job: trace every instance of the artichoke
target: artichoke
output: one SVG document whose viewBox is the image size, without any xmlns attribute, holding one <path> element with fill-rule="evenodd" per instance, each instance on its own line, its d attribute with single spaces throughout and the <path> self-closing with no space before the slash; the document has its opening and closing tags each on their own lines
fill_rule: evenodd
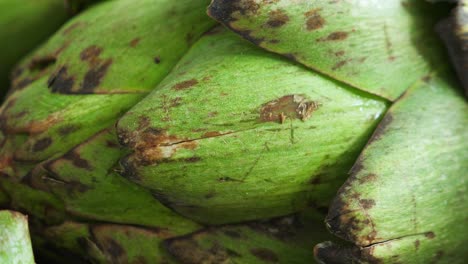
<svg viewBox="0 0 468 264">
<path fill-rule="evenodd" d="M 0 205 L 29 215 L 33 247 L 39 261 L 82 263 L 312 263 L 314 258 L 320 263 L 462 263 L 468 256 L 463 249 L 468 241 L 467 175 L 468 167 L 468 105 L 455 78 L 442 45 L 433 30 L 435 23 L 447 14 L 450 6 L 419 1 L 401 1 L 217 0 L 138 0 L 109 0 L 94 5 L 69 21 L 52 37 L 18 64 L 13 83 L 32 80 L 22 87 L 13 85 L 0 110 Z M 52 57 L 49 63 L 38 69 L 30 63 Z"/>
</svg>

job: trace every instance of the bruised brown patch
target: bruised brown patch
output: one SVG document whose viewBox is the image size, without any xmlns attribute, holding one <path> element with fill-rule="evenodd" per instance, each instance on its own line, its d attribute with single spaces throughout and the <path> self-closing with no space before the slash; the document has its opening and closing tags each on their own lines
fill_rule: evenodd
<svg viewBox="0 0 468 264">
<path fill-rule="evenodd" d="M 153 59 L 153 60 L 155 64 L 160 64 L 161 62 L 161 58 L 158 56 Z"/>
<path fill-rule="evenodd" d="M 416 251 L 419 249 L 420 245 L 420 240 L 417 240 L 414 242 Z"/>
<path fill-rule="evenodd" d="M 173 86 L 172 85 L 172 89 L 178 91 L 182 90 L 187 89 L 198 84 L 199 83 L 198 80 L 194 79 L 192 79 L 178 83 Z"/>
<path fill-rule="evenodd" d="M 173 135 L 168 135 L 166 131 L 153 128 L 147 128 L 142 131 L 137 131 L 124 137 L 130 137 L 130 138 L 122 140 L 134 150 L 133 161 L 137 164 L 149 164 L 165 162 L 172 158 L 172 156 L 176 153 L 178 149 L 195 149 L 198 144 L 195 140 L 185 140 Z"/>
<path fill-rule="evenodd" d="M 317 39 L 317 41 L 342 41 L 348 38 L 348 33 L 343 31 L 338 31 L 336 32 L 330 33 L 328 36 Z"/>
<path fill-rule="evenodd" d="M 325 24 L 325 20 L 321 17 L 319 13 L 320 9 L 313 9 L 303 14 L 306 16 L 306 28 L 309 32 L 310 31 L 316 30 L 322 28 Z"/>
<path fill-rule="evenodd" d="M 205 133 L 204 133 L 202 137 L 204 138 L 215 137 L 221 135 L 222 135 L 222 133 L 218 131 L 210 131 Z"/>
<path fill-rule="evenodd" d="M 80 129 L 81 128 L 77 125 L 65 125 L 65 126 L 58 128 L 58 133 L 62 136 L 67 136 L 67 135 L 76 131 Z"/>
<path fill-rule="evenodd" d="M 265 248 L 254 248 L 250 249 L 251 254 L 255 256 L 257 258 L 265 262 L 271 263 L 275 263 L 279 261 L 279 259 L 275 252 L 272 251 L 272 250 Z"/>
<path fill-rule="evenodd" d="M 393 122 L 393 116 L 391 112 L 388 112 L 381 121 L 376 129 L 373 134 L 368 144 L 370 144 L 375 141 L 379 140 L 386 131 L 388 126 Z"/>
<path fill-rule="evenodd" d="M 74 23 L 63 30 L 62 33 L 64 35 L 68 35 L 72 32 L 78 28 L 83 27 L 85 24 L 82 22 L 77 22 L 75 23 Z"/>
<path fill-rule="evenodd" d="M 367 210 L 370 209 L 374 206 L 375 206 L 375 201 L 372 199 L 360 199 L 359 202 L 362 207 Z"/>
<path fill-rule="evenodd" d="M 80 157 L 79 153 L 78 153 L 72 150 L 68 152 L 62 156 L 63 158 L 72 162 L 72 164 L 78 168 L 86 169 L 87 170 L 91 171 L 92 169 L 92 167 L 88 161 Z"/>
<path fill-rule="evenodd" d="M 333 71 L 334 69 L 334 71 L 339 69 L 348 63 L 348 60 L 344 60 L 340 61 L 333 66 L 332 69 Z"/>
<path fill-rule="evenodd" d="M 336 55 L 334 56 L 340 57 L 344 55 L 345 53 L 345 51 L 341 50 L 342 51 L 338 51 L 334 53 Z"/>
<path fill-rule="evenodd" d="M 51 92 L 63 93 L 67 94 L 72 92 L 72 89 L 74 85 L 75 79 L 73 76 L 69 76 L 68 74 L 68 70 L 66 66 L 61 66 L 59 70 L 52 74 L 48 80 L 48 86 L 51 90 Z"/>
<path fill-rule="evenodd" d="M 85 49 L 80 53 L 80 59 L 83 61 L 87 61 L 91 63 L 96 63 L 97 60 L 99 60 L 99 57 L 102 52 L 102 48 L 99 47 L 95 45 L 92 45 Z"/>
<path fill-rule="evenodd" d="M 365 176 L 358 179 L 360 185 L 361 184 L 374 182 L 377 178 L 377 176 L 375 174 L 371 173 Z"/>
<path fill-rule="evenodd" d="M 41 71 L 51 66 L 56 63 L 56 56 L 52 55 L 47 55 L 45 56 L 32 58 L 27 67 L 29 71 Z"/>
<path fill-rule="evenodd" d="M 430 231 L 431 232 L 426 232 L 425 235 L 426 238 L 431 239 L 435 238 L 436 236 L 434 232 Z"/>
<path fill-rule="evenodd" d="M 287 95 L 272 101 L 265 103 L 260 109 L 260 122 L 276 122 L 283 123 L 286 118 L 295 119 L 299 119 L 303 121 L 307 120 L 318 107 L 318 105 L 316 102 L 309 100 L 303 95 Z"/>
<path fill-rule="evenodd" d="M 33 145 L 32 150 L 33 152 L 37 152 L 42 151 L 49 147 L 52 143 L 52 139 L 50 137 L 46 137 L 39 140 Z"/>
<path fill-rule="evenodd" d="M 129 44 L 131 47 L 135 47 L 139 44 L 141 39 L 138 37 L 133 39 L 132 39 Z"/>
<path fill-rule="evenodd" d="M 224 248 L 215 242 L 213 244 L 210 248 L 206 249 L 201 246 L 197 241 L 197 239 L 202 239 L 205 234 L 202 230 L 201 232 L 191 234 L 177 238 L 165 240 L 163 244 L 170 254 L 176 258 L 180 263 L 201 264 L 208 264 L 227 263 L 231 255 L 229 253 L 226 248 Z"/>
<path fill-rule="evenodd" d="M 278 10 L 274 10 L 269 13 L 269 18 L 267 22 L 265 23 L 270 27 L 271 27 L 275 28 L 280 27 L 286 24 L 289 20 L 289 18 L 285 11 L 280 9 L 276 9 Z"/>
<path fill-rule="evenodd" d="M 83 82 L 81 86 L 81 88 L 82 92 L 87 93 L 92 93 L 100 84 L 103 78 L 107 72 L 112 63 L 112 59 L 108 59 L 103 62 L 103 63 L 93 67 L 85 74 Z"/>
</svg>

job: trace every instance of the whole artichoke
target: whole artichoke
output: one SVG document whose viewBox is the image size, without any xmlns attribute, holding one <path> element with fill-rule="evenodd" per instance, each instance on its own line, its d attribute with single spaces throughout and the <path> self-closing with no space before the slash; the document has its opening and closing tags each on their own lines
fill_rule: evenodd
<svg viewBox="0 0 468 264">
<path fill-rule="evenodd" d="M 467 175 L 468 169 L 468 106 L 454 77 L 443 48 L 433 31 L 434 23 L 447 14 L 448 5 L 415 1 L 214 0 L 210 3 L 206 0 L 108 0 L 91 7 L 70 21 L 44 44 L 20 62 L 13 84 L 32 79 L 26 86 L 13 86 L 0 111 L 0 204 L 29 215 L 32 240 L 36 255 L 43 262 L 100 263 L 311 263 L 313 259 L 325 263 L 462 263 L 468 258 L 464 247 L 468 241 Z M 54 58 L 42 68 L 32 67 L 31 61 Z M 334 234 L 348 242 L 329 237 L 325 226 Z M 321 222 L 327 209 L 326 225 Z"/>
</svg>

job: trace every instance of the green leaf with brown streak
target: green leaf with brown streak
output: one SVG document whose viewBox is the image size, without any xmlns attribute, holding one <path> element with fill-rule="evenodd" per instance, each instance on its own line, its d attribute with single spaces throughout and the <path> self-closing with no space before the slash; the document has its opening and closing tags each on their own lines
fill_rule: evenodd
<svg viewBox="0 0 468 264">
<path fill-rule="evenodd" d="M 165 246 L 172 255 L 181 263 L 200 264 L 237 263 L 241 264 L 246 263 L 314 263 L 312 247 L 318 241 L 332 238 L 323 224 L 323 215 L 308 210 L 297 214 L 273 219 L 266 221 L 258 221 L 241 224 L 207 228 L 185 236 L 172 238 L 165 241 Z"/>
<path fill-rule="evenodd" d="M 356 244 L 360 249 L 339 249 L 330 243 L 317 246 L 317 257 L 327 263 L 350 263 L 345 261 L 339 262 L 331 262 L 332 257 L 338 255 L 343 259 L 356 259 L 357 263 L 464 263 L 468 256 L 466 249 L 468 228 L 466 224 L 468 220 L 468 134 L 466 130 L 468 123 L 468 105 L 449 74 L 435 74 L 417 83 L 391 107 L 353 168 L 351 176 L 341 188 L 332 204 L 326 221 L 331 231 L 340 237 Z"/>
<path fill-rule="evenodd" d="M 248 40 L 265 49 L 280 54 L 357 88 L 393 101 L 397 98 L 417 80 L 431 71 L 431 64 L 440 63 L 441 50 L 432 29 L 440 8 L 432 8 L 431 4 L 418 0 L 355 1 L 289 0 L 266 1 L 262 0 L 213 0 L 208 10 L 208 14 Z"/>
<path fill-rule="evenodd" d="M 1 148 L 0 160 L 12 160 L 19 161 L 17 165 L 2 161 L 0 170 L 7 170 L 9 166 L 21 166 L 22 162 L 38 162 L 63 153 L 101 130 L 111 126 L 120 115 L 131 107 L 157 85 L 198 37 L 215 23 L 203 13 L 209 1 L 192 1 L 144 0 L 136 2 L 129 0 L 105 1 L 94 6 L 69 22 L 53 37 L 39 49 L 22 62 L 7 100 L 0 110 L 0 124 L 7 141 L 15 141 L 14 148 Z"/>
<path fill-rule="evenodd" d="M 163 248 L 161 242 L 172 235 L 164 230 L 142 228 L 133 226 L 101 223 L 89 224 L 69 221 L 57 226 L 38 228 L 41 232 L 33 235 L 33 243 L 39 250 L 40 255 L 44 260 L 51 261 L 55 260 L 61 262 L 65 258 L 69 258 L 77 263 L 158 263 L 164 264 L 175 263 L 170 255 Z"/>
<path fill-rule="evenodd" d="M 443 20 L 437 26 L 437 31 L 442 38 L 448 50 L 454 66 L 460 80 L 468 96 L 468 73 L 467 75 L 468 67 L 468 0 L 460 0 L 457 7 L 452 12 L 451 17 Z"/>
<path fill-rule="evenodd" d="M 29 232 L 27 217 L 17 212 L 4 210 L 6 211 L 0 211 L 0 263 L 23 264 L 35 264 Z"/>
<path fill-rule="evenodd" d="M 263 51 L 220 27 L 201 38 L 162 83 L 156 89 L 121 118 L 117 126 L 119 139 L 132 153 L 122 161 L 125 177 L 152 191 L 160 201 L 184 215 L 201 222 L 219 224 L 279 216 L 299 211 L 307 205 L 326 206 L 334 192 L 343 181 L 346 174 L 386 109 L 386 102 L 315 73 L 273 54 Z"/>
</svg>

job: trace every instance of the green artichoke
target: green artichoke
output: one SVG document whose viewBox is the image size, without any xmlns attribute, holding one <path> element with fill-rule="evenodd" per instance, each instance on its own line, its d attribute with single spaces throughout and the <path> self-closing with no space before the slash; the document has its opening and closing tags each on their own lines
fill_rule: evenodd
<svg viewBox="0 0 468 264">
<path fill-rule="evenodd" d="M 99 263 L 312 263 L 314 258 L 321 263 L 463 263 L 468 257 L 463 248 L 468 241 L 467 175 L 468 167 L 468 106 L 454 77 L 443 48 L 433 29 L 436 22 L 448 14 L 449 6 L 418 1 L 371 1 L 241 0 L 229 1 L 109 0 L 92 6 L 71 20 L 46 42 L 20 62 L 13 83 L 31 80 L 26 86 L 13 86 L 0 110 L 0 205 L 29 215 L 32 241 L 38 260 L 46 262 Z M 31 67 L 31 62 L 51 57 L 50 63 L 39 69 Z"/>
</svg>

